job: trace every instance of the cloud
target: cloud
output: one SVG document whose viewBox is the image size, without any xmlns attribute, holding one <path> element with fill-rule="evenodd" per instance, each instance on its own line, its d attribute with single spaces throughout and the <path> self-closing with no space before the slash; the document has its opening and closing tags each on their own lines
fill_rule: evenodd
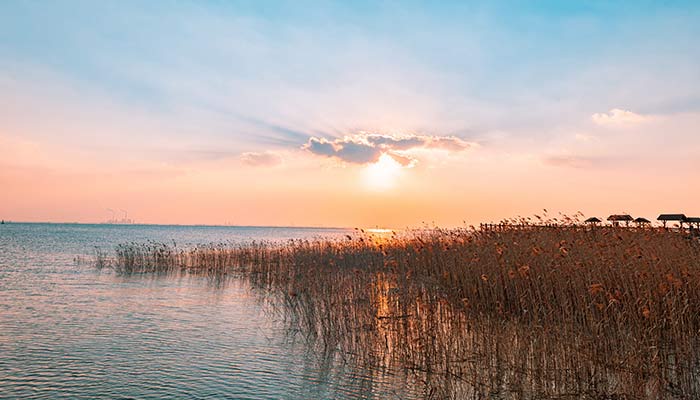
<svg viewBox="0 0 700 400">
<path fill-rule="evenodd" d="M 281 164 L 283 160 L 279 154 L 272 152 L 248 152 L 241 154 L 240 159 L 244 164 L 251 166 L 275 166 Z"/>
<path fill-rule="evenodd" d="M 572 156 L 548 156 L 543 158 L 543 162 L 548 165 L 558 167 L 581 168 L 586 168 L 590 167 L 594 164 L 594 160 L 590 157 Z"/>
<path fill-rule="evenodd" d="M 382 154 L 382 149 L 380 146 L 376 146 L 371 143 L 365 143 L 361 141 L 356 141 L 350 140 L 336 146 L 335 155 L 338 158 L 351 163 L 363 164 L 376 162 Z"/>
<path fill-rule="evenodd" d="M 597 139 L 596 136 L 588 134 L 582 133 L 576 133 L 574 136 L 575 140 L 581 142 L 589 142 L 593 141 Z"/>
<path fill-rule="evenodd" d="M 417 136 L 399 137 L 394 137 L 386 135 L 365 135 L 367 141 L 375 146 L 388 147 L 397 150 L 407 150 L 413 147 L 419 147 L 424 145 L 425 140 L 421 137 Z"/>
<path fill-rule="evenodd" d="M 303 147 L 313 153 L 318 155 L 331 156 L 335 154 L 336 150 L 335 146 L 330 142 L 323 138 L 317 139 L 319 138 L 311 137 L 308 141 Z"/>
<path fill-rule="evenodd" d="M 405 167 L 412 167 L 416 164 L 416 160 L 410 157 L 401 155 L 393 152 L 387 154 L 391 157 L 391 158 L 402 166 Z"/>
<path fill-rule="evenodd" d="M 621 155 L 609 156 L 611 155 L 589 155 L 591 156 L 569 154 L 563 153 L 565 154 L 552 154 L 541 157 L 541 160 L 543 164 L 553 167 L 580 169 L 611 168 L 615 168 L 627 164 L 634 161 L 634 159 L 627 156 Z"/>
<path fill-rule="evenodd" d="M 636 125 L 647 122 L 652 119 L 651 117 L 635 113 L 634 112 L 617 108 L 613 108 L 607 113 L 596 113 L 591 116 L 593 122 L 598 125 L 608 127 L 626 127 Z"/>
<path fill-rule="evenodd" d="M 425 147 L 432 149 L 439 149 L 446 150 L 452 152 L 457 152 L 468 149 L 474 145 L 474 144 L 466 142 L 458 138 L 449 136 L 451 137 L 428 137 Z"/>
<path fill-rule="evenodd" d="M 404 135 L 393 135 L 361 133 L 330 141 L 324 138 L 311 137 L 302 148 L 316 155 L 335 158 L 345 162 L 356 164 L 376 163 L 383 154 L 387 154 L 404 167 L 411 167 L 418 161 L 406 152 L 410 150 L 417 149 L 444 150 L 450 152 L 459 152 L 477 146 L 473 143 L 467 142 L 455 136 Z"/>
</svg>

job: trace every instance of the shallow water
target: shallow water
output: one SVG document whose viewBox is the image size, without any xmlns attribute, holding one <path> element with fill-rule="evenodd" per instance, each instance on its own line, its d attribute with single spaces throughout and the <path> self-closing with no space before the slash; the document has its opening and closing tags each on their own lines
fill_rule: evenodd
<svg viewBox="0 0 700 400">
<path fill-rule="evenodd" d="M 418 398 L 406 388 L 406 378 L 392 374 L 360 370 L 349 364 L 322 361 L 298 336 L 294 337 L 264 304 L 265 293 L 255 292 L 241 280 L 217 287 L 204 277 L 122 277 L 75 262 L 76 257 L 90 256 L 96 247 L 109 251 L 117 244 L 129 241 L 174 241 L 182 246 L 222 241 L 273 240 L 345 235 L 347 231 L 338 229 L 53 224 L 0 224 L 0 398 L 225 398 L 248 399 L 311 398 Z"/>
</svg>

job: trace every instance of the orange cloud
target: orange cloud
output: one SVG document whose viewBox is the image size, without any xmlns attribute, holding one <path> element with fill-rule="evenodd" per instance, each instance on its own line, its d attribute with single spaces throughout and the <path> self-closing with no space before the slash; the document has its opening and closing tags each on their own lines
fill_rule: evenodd
<svg viewBox="0 0 700 400">
<path fill-rule="evenodd" d="M 280 164 L 283 162 L 283 158 L 279 154 L 272 152 L 267 151 L 265 152 L 248 152 L 241 154 L 240 159 L 244 164 L 251 166 L 275 166 Z"/>
</svg>

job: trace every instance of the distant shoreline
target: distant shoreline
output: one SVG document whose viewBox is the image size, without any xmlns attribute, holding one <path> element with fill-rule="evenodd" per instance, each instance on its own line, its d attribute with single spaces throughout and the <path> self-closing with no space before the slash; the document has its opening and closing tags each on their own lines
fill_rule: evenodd
<svg viewBox="0 0 700 400">
<path fill-rule="evenodd" d="M 262 228 L 293 229 L 324 230 L 352 230 L 356 228 L 344 227 L 303 226 L 287 226 L 265 225 L 230 225 L 208 224 L 171 224 L 149 223 L 133 223 L 129 224 L 117 223 L 87 222 L 39 222 L 13 221 L 4 220 L 5 225 L 18 224 L 49 225 L 75 225 L 98 226 L 123 226 L 127 227 L 132 226 L 136 227 L 141 226 L 170 227 L 210 227 L 233 228 L 249 228 L 253 229 Z"/>
</svg>

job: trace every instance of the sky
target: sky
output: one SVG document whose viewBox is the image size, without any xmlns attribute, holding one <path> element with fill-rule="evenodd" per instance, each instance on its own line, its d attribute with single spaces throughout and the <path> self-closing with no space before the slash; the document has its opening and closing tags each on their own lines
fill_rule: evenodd
<svg viewBox="0 0 700 400">
<path fill-rule="evenodd" d="M 125 215 L 141 223 L 372 227 L 460 226 L 542 213 L 604 217 L 624 212 L 653 219 L 661 212 L 700 213 L 700 3 L 688 1 L 490 1 L 486 2 L 352 1 L 8 1 L 0 1 L 0 218 L 16 221 L 99 222 Z"/>
</svg>

